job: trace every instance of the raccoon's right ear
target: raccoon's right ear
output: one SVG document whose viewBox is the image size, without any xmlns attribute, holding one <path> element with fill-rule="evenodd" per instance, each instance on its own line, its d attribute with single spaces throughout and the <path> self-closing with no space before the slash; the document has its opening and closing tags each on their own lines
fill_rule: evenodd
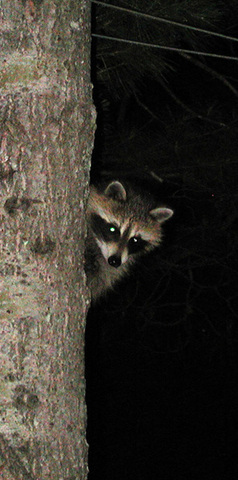
<svg viewBox="0 0 238 480">
<path fill-rule="evenodd" d="M 149 214 L 157 221 L 161 224 L 162 223 L 169 219 L 173 214 L 175 212 L 169 208 L 163 207 L 159 207 L 150 211 Z"/>
<path fill-rule="evenodd" d="M 107 187 L 104 192 L 107 196 L 112 198 L 116 200 L 125 201 L 127 196 L 126 191 L 123 185 L 118 181 L 112 181 Z"/>
</svg>

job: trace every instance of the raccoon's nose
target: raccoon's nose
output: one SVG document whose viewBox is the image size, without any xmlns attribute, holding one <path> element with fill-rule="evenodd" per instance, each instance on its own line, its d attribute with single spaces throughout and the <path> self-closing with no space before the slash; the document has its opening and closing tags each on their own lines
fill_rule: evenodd
<svg viewBox="0 0 238 480">
<path fill-rule="evenodd" d="M 108 258 L 108 262 L 110 266 L 117 268 L 121 265 L 121 257 L 116 255 L 112 255 L 112 256 Z"/>
</svg>

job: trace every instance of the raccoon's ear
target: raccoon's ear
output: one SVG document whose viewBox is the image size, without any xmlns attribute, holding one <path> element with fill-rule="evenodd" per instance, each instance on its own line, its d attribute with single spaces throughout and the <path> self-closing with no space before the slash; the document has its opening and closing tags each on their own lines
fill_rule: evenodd
<svg viewBox="0 0 238 480">
<path fill-rule="evenodd" d="M 149 213 L 154 219 L 160 223 L 162 223 L 169 219 L 173 214 L 174 213 L 173 210 L 170 209 L 165 207 L 159 207 L 150 211 Z"/>
<path fill-rule="evenodd" d="M 127 197 L 126 191 L 122 184 L 118 181 L 112 181 L 107 187 L 104 192 L 107 196 L 112 198 L 116 200 L 119 200 L 126 201 L 126 197 Z"/>
</svg>

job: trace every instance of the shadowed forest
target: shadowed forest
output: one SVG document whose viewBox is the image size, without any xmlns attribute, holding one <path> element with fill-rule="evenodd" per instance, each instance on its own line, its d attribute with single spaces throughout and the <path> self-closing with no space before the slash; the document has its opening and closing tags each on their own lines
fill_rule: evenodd
<svg viewBox="0 0 238 480">
<path fill-rule="evenodd" d="M 161 201 L 175 210 L 174 216 L 165 226 L 162 246 L 137 264 L 130 276 L 89 312 L 86 336 L 86 359 L 89 459 L 89 480 L 154 480 L 186 480 L 235 479 L 238 468 L 238 376 L 237 353 L 238 329 L 238 190 L 238 1 L 178 0 L 144 2 L 140 0 L 92 2 L 92 79 L 94 86 L 94 101 L 98 112 L 97 129 L 92 167 L 92 180 L 126 178 L 137 182 L 149 191 L 153 190 Z"/>
</svg>

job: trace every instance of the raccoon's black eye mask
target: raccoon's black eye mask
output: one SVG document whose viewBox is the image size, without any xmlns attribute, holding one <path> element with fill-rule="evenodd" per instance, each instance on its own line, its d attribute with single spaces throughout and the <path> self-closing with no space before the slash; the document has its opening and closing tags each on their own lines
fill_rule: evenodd
<svg viewBox="0 0 238 480">
<path fill-rule="evenodd" d="M 128 253 L 131 254 L 137 253 L 145 249 L 146 245 L 148 245 L 148 242 L 144 240 L 140 237 L 139 236 L 137 237 L 134 236 L 129 239 L 128 246 Z"/>
<path fill-rule="evenodd" d="M 105 241 L 109 241 L 118 240 L 120 237 L 120 232 L 119 228 L 115 225 L 111 223 L 109 223 L 98 215 L 96 214 L 92 214 L 91 219 L 91 223 L 92 229 L 95 234 L 97 237 L 102 239 Z"/>
</svg>

